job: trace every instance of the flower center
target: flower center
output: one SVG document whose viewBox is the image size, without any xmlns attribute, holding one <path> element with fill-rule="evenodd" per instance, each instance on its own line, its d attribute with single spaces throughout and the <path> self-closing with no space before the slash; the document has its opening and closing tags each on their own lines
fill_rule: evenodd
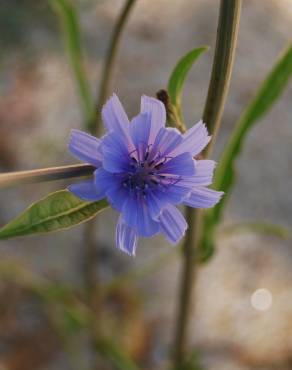
<svg viewBox="0 0 292 370">
<path fill-rule="evenodd" d="M 146 196 L 149 189 L 153 189 L 155 187 L 159 187 L 164 190 L 168 185 L 174 184 L 173 183 L 178 181 L 178 179 L 174 179 L 168 176 L 162 175 L 159 171 L 168 158 L 157 157 L 156 159 L 149 159 L 149 153 L 147 150 L 143 159 L 139 160 L 134 156 L 130 156 L 130 164 L 131 168 L 123 182 L 123 186 L 136 193 L 140 193 L 144 196 Z"/>
<path fill-rule="evenodd" d="M 154 174 L 153 171 L 154 171 L 154 167 L 150 165 L 151 164 L 146 161 L 137 161 L 136 157 L 131 157 L 131 169 L 127 175 L 127 177 L 124 182 L 124 186 L 125 186 L 132 190 L 138 190 L 145 191 L 149 186 L 152 178 Z"/>
</svg>

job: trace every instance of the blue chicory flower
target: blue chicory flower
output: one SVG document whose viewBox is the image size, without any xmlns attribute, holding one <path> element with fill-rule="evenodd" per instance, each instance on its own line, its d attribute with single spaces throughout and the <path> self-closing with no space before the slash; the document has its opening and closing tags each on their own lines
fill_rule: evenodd
<svg viewBox="0 0 292 370">
<path fill-rule="evenodd" d="M 81 199 L 88 201 L 97 201 L 106 197 L 113 208 L 117 210 L 120 214 L 116 230 L 116 244 L 119 249 L 131 255 L 135 255 L 138 237 L 151 237 L 159 233 L 163 234 L 170 243 L 177 244 L 184 235 L 187 228 L 187 224 L 183 216 L 176 206 L 182 204 L 197 208 L 206 208 L 213 207 L 220 199 L 223 193 L 207 188 L 212 182 L 215 161 L 194 159 L 204 148 L 211 139 L 202 120 L 182 135 L 176 128 L 165 127 L 166 113 L 164 105 L 158 100 L 152 97 L 142 96 L 141 101 L 141 112 L 135 117 L 130 122 L 117 96 L 113 95 L 102 109 L 102 117 L 107 132 L 100 140 L 84 132 L 77 130 L 72 130 L 69 145 L 70 152 L 79 159 L 89 163 L 96 167 L 93 179 L 77 183 L 69 186 L 69 190 Z"/>
</svg>

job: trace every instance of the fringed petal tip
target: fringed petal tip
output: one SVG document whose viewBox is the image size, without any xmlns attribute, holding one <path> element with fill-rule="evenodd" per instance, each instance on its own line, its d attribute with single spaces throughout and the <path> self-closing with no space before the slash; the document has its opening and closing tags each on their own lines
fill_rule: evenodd
<svg viewBox="0 0 292 370">
<path fill-rule="evenodd" d="M 160 227 L 161 231 L 169 242 L 173 245 L 176 245 L 183 237 L 188 227 L 188 225 L 184 217 L 178 209 L 174 206 L 169 204 L 163 210 L 159 218 L 160 222 Z"/>
<path fill-rule="evenodd" d="M 129 120 L 125 111 L 117 95 L 113 94 L 107 101 L 104 105 L 102 109 L 102 116 L 105 127 L 108 131 L 111 131 L 127 136 L 127 131 L 129 123 Z"/>
<path fill-rule="evenodd" d="M 221 191 L 217 191 L 206 187 L 197 187 L 193 189 L 190 195 L 187 199 L 185 199 L 183 203 L 188 206 L 195 208 L 211 208 L 217 204 L 220 200 L 224 194 L 225 193 Z"/>
<path fill-rule="evenodd" d="M 211 140 L 211 136 L 209 136 L 206 124 L 201 120 L 196 124 L 185 132 L 182 136 L 183 140 L 177 147 L 174 152 L 177 155 L 183 152 L 188 152 L 194 157 L 198 156 Z"/>
<path fill-rule="evenodd" d="M 198 154 L 200 154 L 205 147 L 209 144 L 212 138 L 212 135 L 209 135 L 207 124 L 203 122 L 202 118 L 194 127 L 197 127 L 198 133 L 199 133 L 202 145 L 202 148 Z"/>
<path fill-rule="evenodd" d="M 137 257 L 136 256 L 136 250 L 135 250 L 131 252 L 126 248 L 122 247 L 117 247 L 120 251 L 124 253 L 133 258 Z"/>
<path fill-rule="evenodd" d="M 150 97 L 146 95 L 142 95 L 141 100 L 141 112 L 145 112 L 147 111 L 155 115 L 155 118 L 160 118 L 162 122 L 163 126 L 164 125 L 166 117 L 166 112 L 164 104 L 159 100 L 153 97 Z"/>
<path fill-rule="evenodd" d="M 194 126 L 195 127 L 199 130 L 201 130 L 201 133 L 205 136 L 211 139 L 212 135 L 209 135 L 208 128 L 207 129 L 207 125 L 202 119 L 198 121 Z"/>
<path fill-rule="evenodd" d="M 118 249 L 127 254 L 133 257 L 135 257 L 138 238 L 138 236 L 136 232 L 133 228 L 129 226 L 123 221 L 122 216 L 120 216 L 116 227 L 116 245 Z"/>
</svg>

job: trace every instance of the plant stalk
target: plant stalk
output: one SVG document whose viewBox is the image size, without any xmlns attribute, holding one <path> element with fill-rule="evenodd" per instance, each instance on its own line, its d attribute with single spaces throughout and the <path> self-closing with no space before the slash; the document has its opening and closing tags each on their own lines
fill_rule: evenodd
<svg viewBox="0 0 292 370">
<path fill-rule="evenodd" d="M 215 144 L 218 132 L 221 125 L 222 117 L 231 79 L 235 55 L 239 25 L 242 0 L 221 0 L 220 5 L 219 17 L 214 59 L 207 97 L 203 114 L 203 122 L 205 122 L 209 131 L 212 135 L 212 139 L 205 152 L 206 157 L 211 154 L 214 144 Z"/>
<path fill-rule="evenodd" d="M 93 124 L 91 130 L 93 133 L 100 134 L 99 130 L 101 129 L 101 111 L 104 104 L 109 94 L 110 87 L 112 79 L 113 72 L 121 37 L 131 11 L 134 5 L 137 0 L 126 0 L 125 4 L 121 11 L 115 26 L 110 40 L 108 49 L 105 58 L 103 66 L 103 70 L 101 74 L 101 81 L 99 89 L 99 93 L 97 103 L 96 105 L 97 109 L 97 115 L 96 120 Z"/>
<path fill-rule="evenodd" d="M 97 319 L 93 321 L 92 333 L 94 349 L 95 347 L 95 343 L 99 341 L 102 335 L 102 329 L 98 321 L 101 301 L 101 296 L 98 272 L 98 268 L 99 252 L 96 240 L 96 229 L 98 225 L 96 218 L 85 224 L 84 235 L 85 247 L 85 264 L 84 269 L 85 283 L 87 290 L 88 298 L 90 302 L 90 305 Z M 110 41 L 107 53 L 104 60 L 98 97 L 96 105 L 96 118 L 89 127 L 91 134 L 99 136 L 101 133 L 102 124 L 101 115 L 102 108 L 105 103 L 108 96 L 112 79 L 113 71 L 122 34 L 133 6 L 137 0 L 126 0 L 114 28 Z M 99 368 L 98 364 L 95 365 Z"/>
<path fill-rule="evenodd" d="M 91 134 L 99 136 L 101 132 L 102 125 L 101 114 L 102 107 L 106 101 L 109 92 L 114 66 L 121 37 L 131 10 L 136 0 L 127 0 L 119 16 L 114 28 L 110 41 L 107 53 L 105 58 L 101 75 L 101 80 L 96 107 L 97 111 L 96 118 L 89 127 Z M 85 225 L 85 236 L 87 248 L 87 253 L 85 266 L 86 276 L 86 284 L 89 290 L 91 290 L 95 287 L 95 291 L 97 288 L 96 284 L 97 280 L 96 261 L 98 258 L 98 254 L 96 248 L 95 230 L 97 226 L 97 220 L 93 219 Z"/>
<path fill-rule="evenodd" d="M 104 62 L 98 97 L 96 105 L 97 109 L 96 119 L 89 128 L 91 133 L 91 134 L 99 136 L 102 127 L 101 114 L 102 107 L 106 101 L 109 91 L 115 62 L 122 34 L 133 6 L 137 0 L 126 0 L 114 28 L 110 41 L 107 53 Z M 93 288 L 97 273 L 95 260 L 98 258 L 96 249 L 95 230 L 97 226 L 97 220 L 93 219 L 85 225 L 85 233 L 86 245 L 88 246 L 87 257 L 86 259 L 88 262 L 85 267 L 87 276 L 86 280 L 89 289 Z"/>
<path fill-rule="evenodd" d="M 203 117 L 203 121 L 207 124 L 208 130 L 213 136 L 212 144 L 207 149 L 204 155 L 210 155 L 220 126 L 225 103 L 229 87 L 234 58 L 240 19 L 241 0 L 221 0 L 220 5 L 216 44 L 211 77 Z M 187 208 L 186 212 L 186 216 L 189 227 L 183 247 L 183 262 L 181 280 L 179 291 L 179 302 L 175 332 L 174 345 L 174 365 L 175 369 L 182 369 L 187 361 L 187 330 L 190 321 L 193 289 L 195 284 L 198 245 L 200 241 L 200 236 L 202 217 L 202 211 Z"/>
<path fill-rule="evenodd" d="M 79 164 L 75 165 L 72 165 L 55 167 L 38 169 L 34 170 L 20 171 L 5 173 L 0 174 L 0 187 L 7 187 L 15 185 L 24 184 L 38 183 L 43 182 L 53 181 L 65 179 L 88 176 L 92 175 L 92 174 L 95 169 L 96 168 L 88 164 Z"/>
</svg>

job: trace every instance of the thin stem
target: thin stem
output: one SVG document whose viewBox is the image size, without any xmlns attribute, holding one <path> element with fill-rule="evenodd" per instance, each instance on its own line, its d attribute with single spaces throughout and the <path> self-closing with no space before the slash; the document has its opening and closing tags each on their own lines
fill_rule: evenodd
<svg viewBox="0 0 292 370">
<path fill-rule="evenodd" d="M 212 140 L 205 153 L 206 156 L 211 154 L 220 127 L 225 104 L 229 88 L 234 61 L 239 25 L 241 6 L 242 0 L 221 0 L 218 25 L 217 36 L 214 59 L 207 97 L 203 114 L 203 120 L 206 124 L 209 132 L 212 133 Z"/>
<path fill-rule="evenodd" d="M 97 115 L 95 120 L 90 127 L 91 134 L 100 134 L 101 128 L 101 110 L 107 98 L 110 86 L 114 65 L 122 34 L 129 16 L 131 10 L 136 0 L 127 0 L 119 16 L 114 28 L 107 53 L 104 62 L 101 82 L 96 107 L 97 105 Z M 85 260 L 85 265 L 86 283 L 88 290 L 97 293 L 98 288 L 97 283 L 97 266 L 96 262 L 98 258 L 98 254 L 96 248 L 95 231 L 97 227 L 97 223 L 96 219 L 94 219 L 85 225 L 85 242 L 87 246 Z"/>
<path fill-rule="evenodd" d="M 136 0 L 127 0 L 119 16 L 114 28 L 110 41 L 108 50 L 104 62 L 98 97 L 96 105 L 97 109 L 97 113 L 95 121 L 89 126 L 90 132 L 94 135 L 99 135 L 101 130 L 101 110 L 107 98 L 110 86 L 112 75 L 120 40 L 131 10 Z M 97 225 L 96 219 L 94 219 L 85 225 L 85 236 L 87 248 L 85 268 L 86 274 L 86 284 L 89 291 L 93 289 L 96 291 L 98 289 L 97 284 L 93 281 L 97 282 L 97 278 L 96 261 L 98 257 L 96 249 L 95 232 Z"/>
<path fill-rule="evenodd" d="M 37 183 L 42 182 L 54 181 L 64 179 L 80 177 L 90 176 L 96 168 L 88 164 L 78 164 L 76 165 L 72 165 L 55 167 L 24 171 L 19 171 L 7 173 L 0 174 L 0 187 L 6 187 L 21 184 Z"/>
<path fill-rule="evenodd" d="M 137 0 L 127 0 L 123 8 L 115 25 L 110 41 L 109 46 L 104 62 L 103 66 L 103 70 L 101 74 L 102 77 L 99 90 L 99 94 L 96 106 L 97 108 L 97 116 L 96 120 L 93 124 L 92 131 L 97 131 L 97 134 L 101 126 L 101 118 L 100 113 L 103 106 L 108 96 L 115 62 L 118 50 L 121 37 L 131 11 L 133 6 Z"/>
<path fill-rule="evenodd" d="M 235 52 L 240 16 L 241 0 L 221 0 L 220 6 L 218 26 L 215 53 L 210 83 L 203 116 L 203 119 L 213 136 L 213 144 L 220 127 L 223 111 L 229 87 Z M 179 304 L 175 331 L 174 350 L 174 364 L 176 369 L 181 369 L 186 362 L 187 340 L 187 329 L 189 325 L 192 299 L 192 293 L 195 282 L 197 251 L 200 240 L 201 220 L 201 211 L 187 208 L 186 215 L 189 229 L 185 239 L 183 251 L 184 251 L 181 281 L 179 293 Z M 208 147 L 207 155 L 211 154 L 212 147 Z"/>
<path fill-rule="evenodd" d="M 195 266 L 196 258 L 196 248 L 194 248 L 198 241 L 197 239 L 199 228 L 199 212 L 194 212 L 189 206 L 186 210 L 186 217 L 189 227 L 183 247 L 183 261 L 182 272 L 179 290 L 179 304 L 176 323 L 174 349 L 174 361 L 175 369 L 179 369 L 185 362 L 185 358 L 187 343 L 187 327 L 190 316 L 191 304 L 191 298 L 196 272 Z"/>
<path fill-rule="evenodd" d="M 101 297 L 98 273 L 98 268 L 99 252 L 97 247 L 96 238 L 97 220 L 96 218 L 85 224 L 84 234 L 85 246 L 84 270 L 85 284 L 88 296 L 89 304 L 95 313 L 96 321 L 94 319 L 91 336 L 92 334 L 93 345 L 95 349 L 94 343 L 99 340 L 101 333 L 100 323 L 98 322 L 100 306 L 100 301 Z M 136 0 L 126 0 L 124 7 L 122 9 L 114 28 L 110 41 L 108 50 L 104 62 L 98 97 L 96 105 L 96 118 L 89 127 L 92 134 L 99 135 L 101 131 L 102 124 L 101 119 L 101 110 L 108 96 L 112 79 L 113 71 L 114 66 L 122 34 L 128 19 L 131 10 Z M 96 364 L 97 368 L 100 365 Z"/>
</svg>

